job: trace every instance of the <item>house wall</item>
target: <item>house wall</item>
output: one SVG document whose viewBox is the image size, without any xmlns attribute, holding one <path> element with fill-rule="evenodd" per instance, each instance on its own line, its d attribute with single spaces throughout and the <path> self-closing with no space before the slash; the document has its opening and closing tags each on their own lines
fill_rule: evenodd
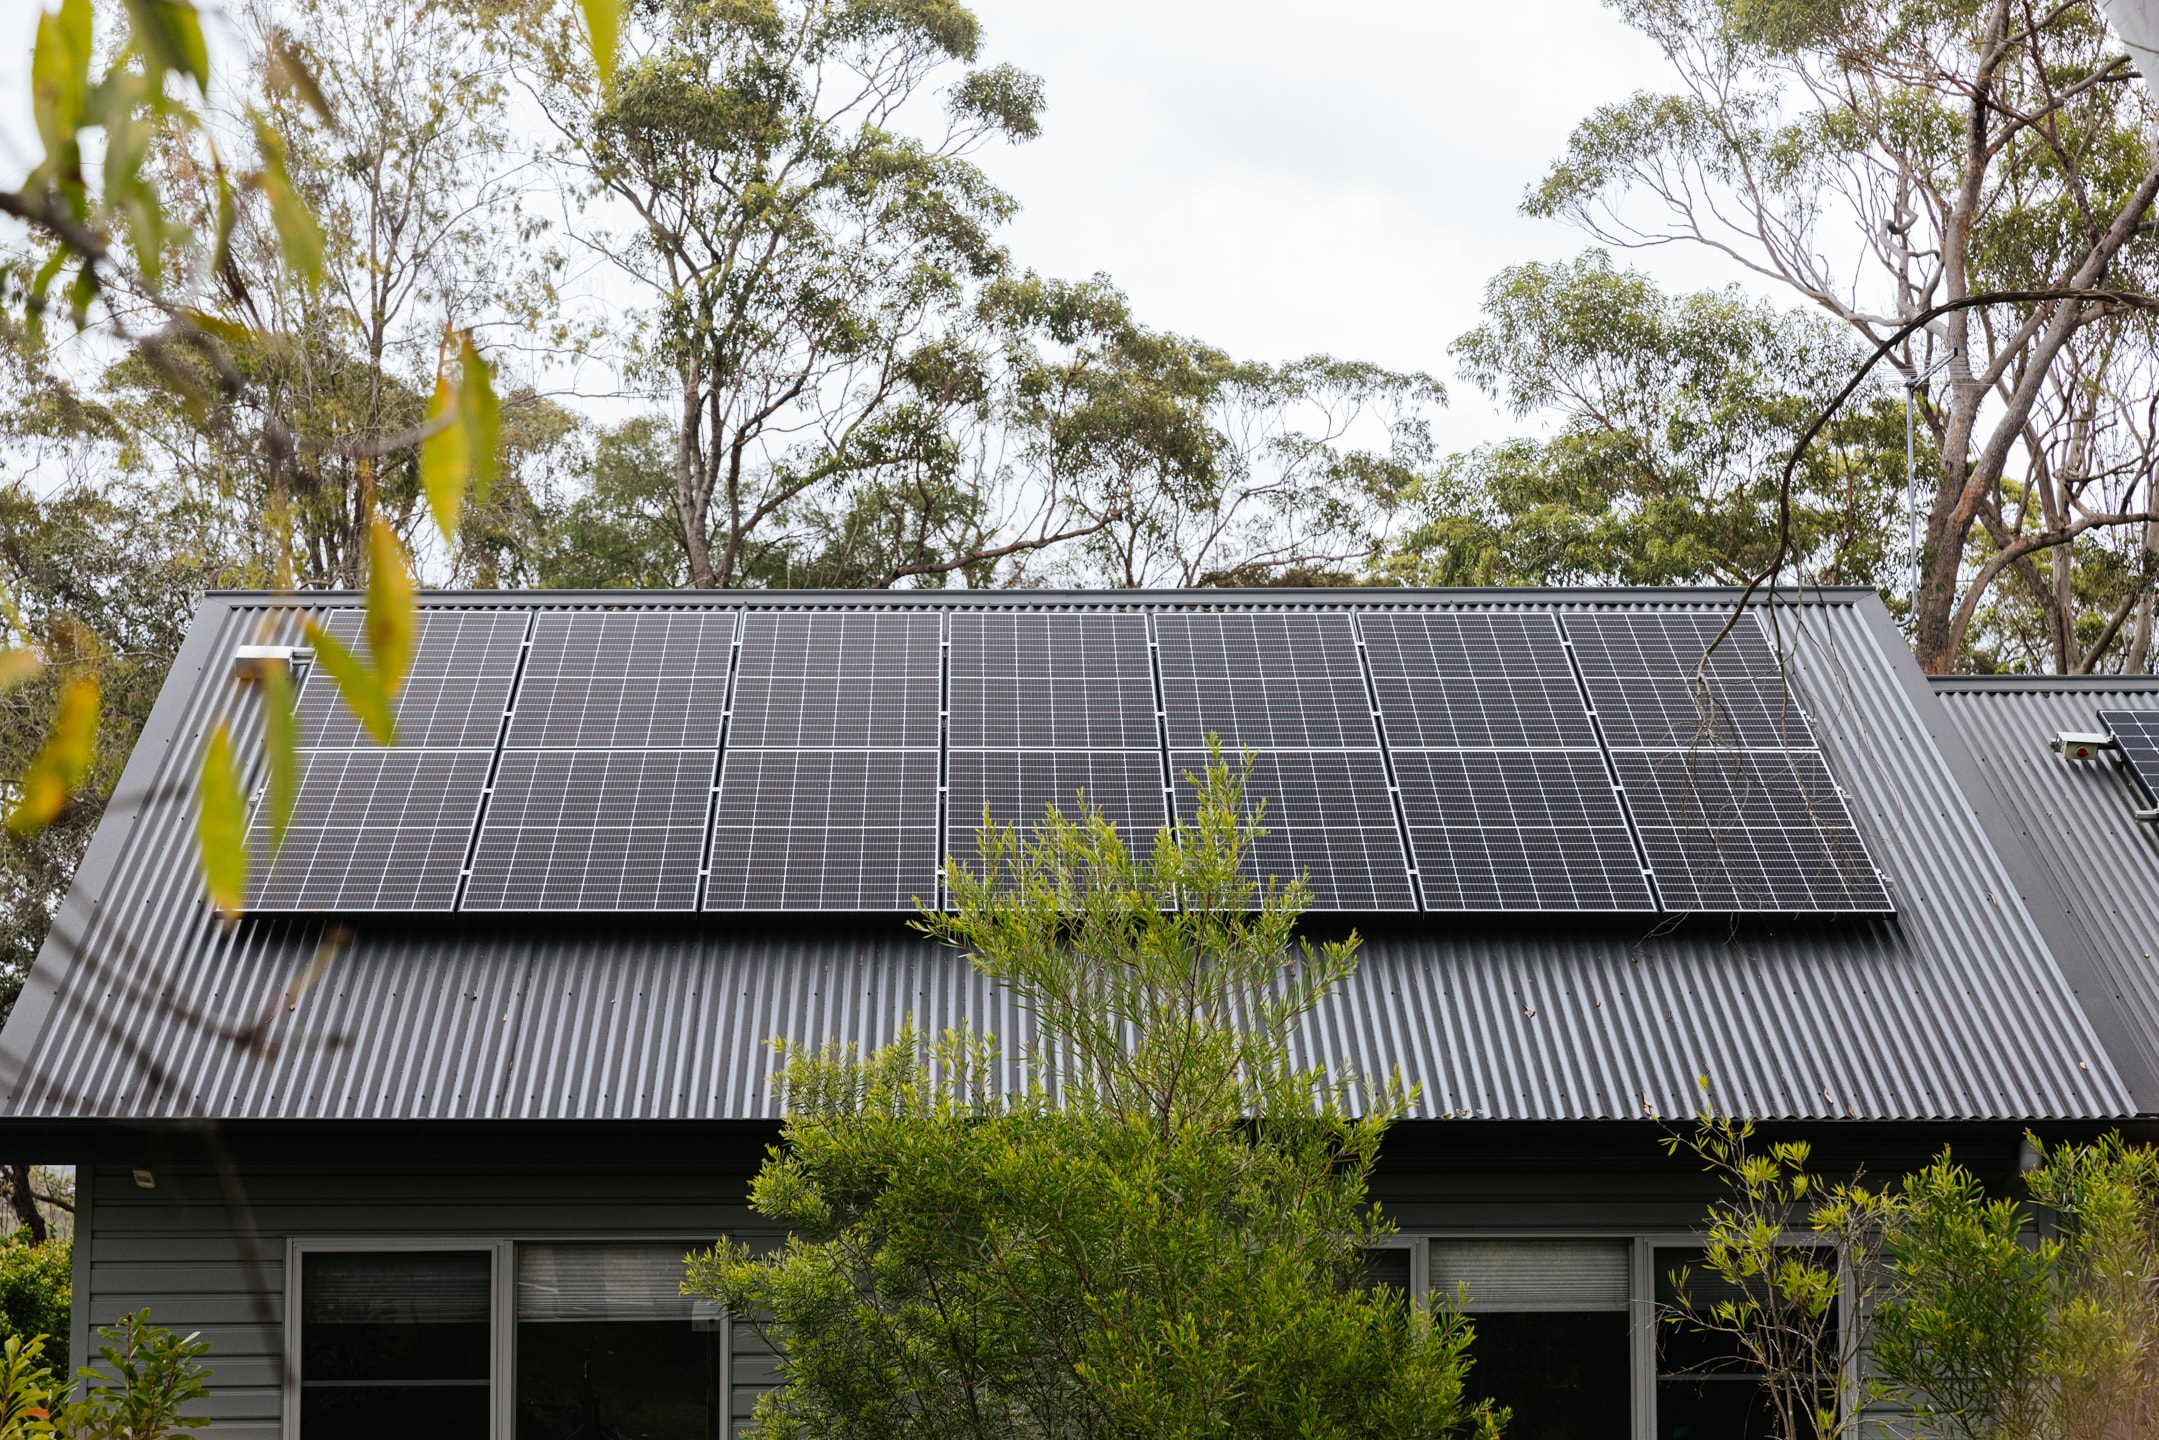
<svg viewBox="0 0 2159 1440">
<path fill-rule="evenodd" d="M 625 1238 L 708 1239 L 722 1233 L 753 1237 L 762 1230 L 747 1204 L 748 1183 L 777 1130 L 764 1125 L 523 1127 L 308 1127 L 108 1136 L 95 1144 L 100 1158 L 82 1163 L 75 1346 L 87 1358 L 90 1329 L 147 1306 L 154 1322 L 210 1341 L 212 1435 L 224 1440 L 271 1440 L 282 1435 L 288 1246 L 306 1240 Z M 1372 1189 L 1407 1236 L 1604 1236 L 1634 1241 L 1638 1292 L 1652 1282 L 1658 1241 L 1685 1240 L 1712 1193 L 1695 1165 L 1663 1155 L 1655 1125 L 1410 1123 L 1391 1134 Z M 1878 1180 L 1925 1161 L 1944 1144 L 1996 1184 L 2015 1173 L 2019 1132 L 2008 1126 L 1891 1127 L 1855 1124 L 1818 1133 L 1817 1156 L 1827 1174 L 1863 1172 Z M 743 1419 L 772 1371 L 746 1327 L 734 1326 L 731 1410 Z M 1651 1365 L 1648 1303 L 1637 1295 L 1637 1393 L 1646 1396 Z M 1652 1412 L 1638 1404 L 1636 1434 L 1651 1434 Z"/>
</svg>

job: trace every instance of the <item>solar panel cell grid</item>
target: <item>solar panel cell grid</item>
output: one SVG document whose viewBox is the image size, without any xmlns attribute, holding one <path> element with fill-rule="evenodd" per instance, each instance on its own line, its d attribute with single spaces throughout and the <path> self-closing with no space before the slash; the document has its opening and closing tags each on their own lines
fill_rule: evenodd
<svg viewBox="0 0 2159 1440">
<path fill-rule="evenodd" d="M 1375 748 L 1378 741 L 1348 616 L 1286 613 L 1171 614 L 1156 617 L 1169 744 L 1174 748 L 1202 747 L 1213 734 L 1227 747 L 1290 748 Z"/>
<path fill-rule="evenodd" d="M 694 910 L 715 761 L 713 751 L 626 750 L 617 752 L 508 751 L 504 752 L 463 907 L 472 910 Z"/>
<path fill-rule="evenodd" d="M 1694 745 L 1729 748 L 1814 748 L 1816 743 L 1810 724 L 1789 686 L 1782 681 L 1711 678 L 1704 688 L 1690 676 L 1632 677 L 1589 675 L 1584 677 L 1609 744 L 1621 748 L 1657 748 Z"/>
<path fill-rule="evenodd" d="M 494 748 L 509 701 L 526 627 L 523 612 L 422 609 L 410 672 L 394 702 L 400 745 L 429 748 Z M 326 672 L 316 665 L 301 685 L 297 706 L 302 748 L 370 747 L 376 742 L 360 725 Z M 369 659 L 360 611 L 342 608 L 324 616 L 324 628 L 364 660 Z"/>
<path fill-rule="evenodd" d="M 1700 666 L 1710 676 L 1733 679 L 1777 680 L 1783 672 L 1755 615 L 1744 615 L 1726 631 L 1729 612 L 1696 610 L 1668 611 L 1646 610 L 1567 612 L 1563 624 L 1585 674 L 1644 676 L 1692 676 Z"/>
<path fill-rule="evenodd" d="M 1043 820 L 1047 806 L 1054 805 L 1070 819 L 1081 815 L 1081 793 L 1088 805 L 1100 810 L 1132 845 L 1147 844 L 1166 821 L 1159 754 L 1155 751 L 1029 752 L 953 750 L 948 758 L 950 848 L 956 853 L 973 854 L 972 838 L 987 808 L 991 824 L 1018 827 L 1024 834 Z"/>
<path fill-rule="evenodd" d="M 270 861 L 267 818 L 258 812 L 249 837 L 251 849 L 262 858 L 250 903 L 255 909 L 323 911 L 430 911 L 451 909 L 490 763 L 490 752 L 371 748 L 303 752 L 299 796 L 283 849 Z"/>
<path fill-rule="evenodd" d="M 1357 911 L 1415 909 L 1415 904 L 1380 753 L 1375 751 L 1265 751 L 1258 753 L 1246 782 L 1245 804 L 1268 834 L 1257 839 L 1250 852 L 1256 878 L 1271 874 L 1286 879 L 1307 870 L 1316 908 Z M 1172 751 L 1175 802 L 1180 819 L 1189 822 L 1195 817 L 1194 780 L 1204 775 L 1209 756 L 1204 750 Z"/>
<path fill-rule="evenodd" d="M 718 747 L 735 623 L 732 612 L 631 612 L 545 613 L 536 619 L 533 641 L 505 744 L 513 748 L 578 748 L 605 749 Z"/>
<path fill-rule="evenodd" d="M 934 902 L 937 886 L 936 828 L 938 755 L 933 751 L 729 751 L 725 762 L 705 907 L 709 910 L 912 910 L 916 896 Z"/>
</svg>

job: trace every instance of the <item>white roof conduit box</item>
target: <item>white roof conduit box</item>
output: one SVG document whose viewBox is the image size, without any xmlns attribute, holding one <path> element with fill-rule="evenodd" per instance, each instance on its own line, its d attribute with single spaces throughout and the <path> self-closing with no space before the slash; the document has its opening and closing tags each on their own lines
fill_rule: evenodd
<svg viewBox="0 0 2159 1440">
<path fill-rule="evenodd" d="M 2065 760 L 2080 761 L 2093 759 L 2101 752 L 2117 748 L 2114 736 L 2103 732 L 2061 732 L 2048 742 L 2049 748 L 2062 756 Z"/>
<path fill-rule="evenodd" d="M 270 665 L 276 664 L 288 667 L 312 659 L 313 653 L 309 647 L 285 645 L 240 645 L 233 651 L 233 672 L 236 678 L 250 681 L 259 680 Z"/>
<path fill-rule="evenodd" d="M 2111 27 L 2124 44 L 2147 86 L 2151 84 L 2152 77 L 2159 74 L 2159 0 L 2102 0 L 2102 8 Z"/>
</svg>

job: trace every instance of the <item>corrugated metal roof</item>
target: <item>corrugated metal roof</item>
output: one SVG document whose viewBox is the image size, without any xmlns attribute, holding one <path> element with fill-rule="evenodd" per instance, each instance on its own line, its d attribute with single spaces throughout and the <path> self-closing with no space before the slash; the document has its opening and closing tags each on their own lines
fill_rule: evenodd
<svg viewBox="0 0 2159 1440">
<path fill-rule="evenodd" d="M 910 1015 L 926 1031 L 965 1021 L 1009 1039 L 1024 1037 L 1024 1017 L 964 962 L 888 921 L 731 919 L 504 921 L 471 916 L 369 920 L 310 991 L 287 995 L 323 940 L 322 920 L 261 917 L 225 932 L 202 907 L 190 833 L 192 777 L 201 740 L 222 718 L 247 745 L 248 711 L 226 674 L 233 646 L 272 639 L 259 596 L 209 598 L 0 1047 L 0 1114 L 52 1118 L 749 1118 L 771 1116 L 769 1039 L 883 1041 Z M 2050 934 L 2058 906 L 1875 598 L 1833 590 L 1774 616 L 1794 647 L 1793 673 L 1900 910 L 1895 917 L 1696 920 L 1424 917 L 1372 928 L 1360 970 L 1307 1030 L 1307 1056 L 1342 1071 L 1403 1074 L 1429 1117 L 1610 1118 L 1689 1111 L 1705 1074 L 1722 1103 L 1764 1117 L 2057 1119 L 2132 1114 L 2147 1091 L 2153 1029 L 2121 1032 L 2108 1006 L 2087 1015 L 2088 960 Z M 1265 592 L 1192 594 L 439 596 L 429 604 L 848 603 L 1710 606 L 1731 603 L 1728 592 Z"/>
</svg>

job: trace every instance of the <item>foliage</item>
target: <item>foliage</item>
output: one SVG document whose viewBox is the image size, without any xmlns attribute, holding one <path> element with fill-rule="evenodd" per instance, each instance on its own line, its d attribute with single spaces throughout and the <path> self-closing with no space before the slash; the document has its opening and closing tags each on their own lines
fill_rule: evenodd
<svg viewBox="0 0 2159 1440">
<path fill-rule="evenodd" d="M 1703 1245 L 1701 1283 L 1684 1268 L 1674 1275 L 1676 1299 L 1661 1308 L 1660 1323 L 1722 1340 L 1761 1378 L 1777 1440 L 1834 1440 L 1859 1431 L 1861 1398 L 1847 1392 L 1846 1377 L 1863 1351 L 1883 1228 L 1897 1208 L 1892 1198 L 1853 1183 L 1828 1183 L 1809 1169 L 1812 1148 L 1802 1140 L 1777 1141 L 1757 1148 L 1753 1123 L 1707 1106 L 1691 1134 L 1669 1133 L 1662 1142 L 1669 1153 L 1688 1151 L 1721 1183 L 1725 1194 L 1710 1207 Z"/>
<path fill-rule="evenodd" d="M 1774 549 L 1779 469 L 1797 437 L 1842 384 L 1860 357 L 1834 324 L 1746 299 L 1736 288 L 1673 296 L 1593 250 L 1571 263 L 1522 265 L 1505 270 L 1487 286 L 1483 322 L 1450 347 L 1465 376 L 1518 419 L 1545 412 L 1559 422 L 1552 438 L 1514 440 L 1452 458 L 1417 486 L 1423 521 L 1399 538 L 1382 568 L 1391 578 L 1437 584 L 1732 583 L 1760 572 Z M 1903 485 L 1901 412 L 1885 397 L 1842 420 L 1809 450 L 1794 494 L 1796 545 L 1807 578 L 1826 583 L 1888 585 Z"/>
<path fill-rule="evenodd" d="M 1977 1179 L 1945 1153 L 1908 1183 L 1888 1241 L 1889 1277 L 1878 1312 L 1872 1362 L 1885 1381 L 1908 1396 L 1929 1432 L 1973 1440 L 2048 1440 L 2069 1436 L 2109 1440 L 2150 1434 L 2159 1423 L 2159 1152 L 2109 1136 L 2091 1145 L 2060 1142 L 2023 1178 L 2040 1216 L 2012 1198 L 1988 1198 Z M 2042 1217 L 2052 1225 L 2033 1235 L 2033 1220 Z"/>
<path fill-rule="evenodd" d="M 73 1290 L 72 1242 L 56 1239 L 36 1246 L 27 1242 L 27 1231 L 19 1231 L 0 1245 L 0 1334 L 28 1341 L 43 1336 L 53 1365 L 64 1371 L 67 1365 Z"/>
<path fill-rule="evenodd" d="M 1799 296 L 1871 346 L 1929 307 L 1994 291 L 2149 285 L 2154 255 L 2147 218 L 2159 180 L 2159 157 L 2146 141 L 2155 104 L 2109 36 L 2095 0 L 2078 0 L 2037 11 L 1999 0 L 1616 0 L 1622 18 L 1663 50 L 1678 85 L 1670 94 L 1640 93 L 1591 113 L 1524 205 L 1529 214 L 1567 218 L 1610 245 L 1698 244 Z M 2136 615 L 2130 650 L 2149 662 L 2152 504 L 2143 487 L 2159 443 L 2146 405 L 2159 356 L 2149 321 L 2105 305 L 2041 300 L 1956 310 L 1897 345 L 1892 362 L 1916 390 L 1931 458 L 1914 639 L 1922 664 L 1937 671 L 1960 661 L 1999 579 L 2017 590 L 2010 609 L 2038 617 L 2047 663 L 2066 672 L 2093 668 Z M 2075 570 L 2095 566 L 2103 583 L 2080 587 Z"/>
<path fill-rule="evenodd" d="M 1361 1117 L 1346 1112 L 1341 1092 L 1289 1060 L 1288 1032 L 1353 965 L 1354 941 L 1293 947 L 1291 933 L 1308 897 L 1301 881 L 1260 890 L 1245 875 L 1255 817 L 1219 756 L 1199 784 L 1196 816 L 1137 852 L 1091 807 L 1069 820 L 1053 809 L 1030 840 L 984 824 L 979 872 L 951 862 L 952 912 L 923 911 L 922 929 L 971 951 L 985 975 L 1011 988 L 1036 1024 L 1025 1054 L 1002 1053 L 991 1038 L 953 1033 L 926 1050 L 912 1032 L 868 1058 L 835 1047 L 786 1053 L 787 1132 L 753 1185 L 753 1205 L 791 1233 L 785 1249 L 760 1259 L 738 1241 L 693 1258 L 686 1287 L 751 1318 L 785 1347 L 785 1386 L 761 1399 L 754 1430 L 762 1436 L 1432 1436 L 1495 1432 L 1495 1418 L 1464 1395 L 1468 1328 L 1457 1315 L 1416 1313 L 1396 1290 L 1357 1287 L 1363 1247 L 1386 1231 L 1365 1197 L 1378 1137 L 1404 1099 L 1393 1086 L 1373 1087 Z"/>
<path fill-rule="evenodd" d="M 0 1348 L 0 1440 L 163 1440 L 207 1424 L 207 1418 L 182 1413 L 189 1405 L 207 1397 L 207 1370 L 199 1361 L 210 1347 L 194 1335 L 182 1337 L 149 1322 L 147 1308 L 100 1329 L 99 1366 L 84 1366 L 76 1372 L 88 1386 L 83 1397 L 69 1401 L 44 1356 L 46 1337 L 10 1334 Z"/>
</svg>

